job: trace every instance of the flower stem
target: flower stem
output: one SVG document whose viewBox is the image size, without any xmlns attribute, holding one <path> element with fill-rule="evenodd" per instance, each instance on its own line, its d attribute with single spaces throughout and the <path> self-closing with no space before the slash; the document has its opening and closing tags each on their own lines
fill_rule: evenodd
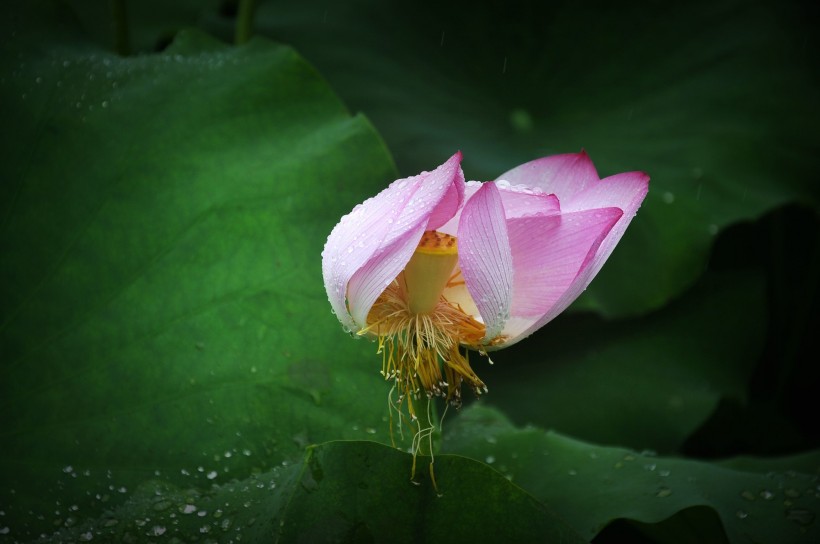
<svg viewBox="0 0 820 544">
<path fill-rule="evenodd" d="M 249 40 L 252 34 L 253 20 L 256 4 L 256 0 L 240 0 L 237 18 L 235 41 L 236 45 L 241 45 Z"/>
<path fill-rule="evenodd" d="M 114 45 L 116 53 L 122 56 L 128 56 L 130 53 L 130 43 L 127 15 L 126 4 L 125 0 L 111 0 L 111 13 L 113 21 L 114 31 Z"/>
</svg>

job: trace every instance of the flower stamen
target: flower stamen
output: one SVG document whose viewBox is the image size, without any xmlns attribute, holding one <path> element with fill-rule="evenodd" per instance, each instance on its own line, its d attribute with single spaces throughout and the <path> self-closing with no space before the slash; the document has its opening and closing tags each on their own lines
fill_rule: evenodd
<svg viewBox="0 0 820 544">
<path fill-rule="evenodd" d="M 382 355 L 382 376 L 394 383 L 389 396 L 391 442 L 395 445 L 393 437 L 393 411 L 399 416 L 396 424 L 402 437 L 404 423 L 415 428 L 412 446 L 414 475 L 416 457 L 424 441 L 428 444 L 432 460 L 432 435 L 435 429 L 430 411 L 432 397 L 438 396 L 457 408 L 462 404 L 461 389 L 464 383 L 478 395 L 487 391 L 486 386 L 469 365 L 468 348 L 481 350 L 481 343 L 486 331 L 485 325 L 443 295 L 444 289 L 465 283 L 457 266 L 458 258 L 456 237 L 429 230 L 423 236 L 416 251 L 404 269 L 379 297 L 369 312 L 367 326 L 358 334 L 377 336 L 378 353 Z M 427 426 L 422 425 L 414 401 L 421 399 L 423 393 L 427 398 Z M 430 473 L 435 487 L 435 481 L 431 460 Z"/>
</svg>

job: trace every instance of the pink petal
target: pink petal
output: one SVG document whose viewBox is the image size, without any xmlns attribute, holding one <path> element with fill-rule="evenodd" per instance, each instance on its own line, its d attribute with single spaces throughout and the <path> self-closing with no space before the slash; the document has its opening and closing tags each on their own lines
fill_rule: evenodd
<svg viewBox="0 0 820 544">
<path fill-rule="evenodd" d="M 456 176 L 458 180 L 451 184 L 445 195 L 434 209 L 429 217 L 428 222 L 427 230 L 436 230 L 450 220 L 461 208 L 465 200 L 465 190 L 464 175 L 459 167 Z"/>
<path fill-rule="evenodd" d="M 458 152 L 434 171 L 395 181 L 377 195 L 357 206 L 336 225 L 329 236 L 322 254 L 322 267 L 326 290 L 333 310 L 345 328 L 352 329 L 365 326 L 367 313 L 387 283 L 395 278 L 394 265 L 400 265 L 399 272 L 412 254 L 405 256 L 409 237 L 415 236 L 416 245 L 432 216 L 437 222 L 449 220 L 446 213 L 454 213 L 455 204 L 464 192 L 451 186 L 465 183 L 460 167 L 461 153 Z M 348 284 L 355 275 L 357 279 L 354 290 L 355 296 L 348 291 Z"/>
<path fill-rule="evenodd" d="M 567 199 L 599 180 L 597 171 L 586 153 L 583 149 L 580 153 L 549 156 L 525 163 L 501 175 L 496 179 L 540 189 L 549 194 L 555 194 L 562 203 Z"/>
<path fill-rule="evenodd" d="M 506 183 L 495 183 L 500 193 L 504 209 L 505 217 L 509 219 L 515 217 L 540 214 L 552 214 L 561 212 L 558 199 L 555 195 L 533 190 L 525 187 L 511 186 Z M 461 213 L 459 210 L 445 225 L 438 228 L 439 231 L 456 236 Z M 465 194 L 467 201 L 476 193 L 481 186 L 480 182 L 470 181 L 466 186 Z"/>
<path fill-rule="evenodd" d="M 498 189 L 494 183 L 484 183 L 467 202 L 462 211 L 458 229 L 459 264 L 468 290 L 476 305 L 486 327 L 484 342 L 491 340 L 499 334 L 509 316 L 510 305 L 512 300 L 512 283 L 513 275 L 512 260 L 502 199 Z"/>
<path fill-rule="evenodd" d="M 564 211 L 574 211 L 605 207 L 617 207 L 623 210 L 623 216 L 609 233 L 594 256 L 592 263 L 587 271 L 588 278 L 585 287 L 591 281 L 601 268 L 620 240 L 644 199 L 648 191 L 649 176 L 643 172 L 630 172 L 614 175 L 606 178 L 561 203 Z"/>
<path fill-rule="evenodd" d="M 415 251 L 424 232 L 428 229 L 425 222 L 421 222 L 412 229 L 405 232 L 402 236 L 373 256 L 355 273 L 348 283 L 347 297 L 350 314 L 357 325 L 362 328 L 366 325 L 369 312 L 377 298 L 405 267 Z"/>
<path fill-rule="evenodd" d="M 542 326 L 555 317 L 581 293 L 586 286 L 584 272 L 593 260 L 600 245 L 613 227 L 623 215 L 619 208 L 609 207 L 547 216 L 539 216 L 519 218 L 508 221 L 509 240 L 512 251 L 514 274 L 514 283 L 511 315 L 518 319 L 511 323 L 516 329 L 507 328 L 504 333 L 511 336 L 504 345 L 514 343 Z"/>
<path fill-rule="evenodd" d="M 501 182 L 495 182 L 499 190 L 503 204 L 505 216 L 509 220 L 514 218 L 537 215 L 550 215 L 560 213 L 560 206 L 559 201 L 555 194 L 548 194 L 541 191 L 522 186 L 511 186 Z"/>
<path fill-rule="evenodd" d="M 447 222 L 436 229 L 440 232 L 452 235 L 457 237 L 459 222 L 463 208 L 462 206 Z M 482 183 L 474 181 L 470 181 L 465 184 L 464 202 L 469 201 L 482 185 Z"/>
</svg>

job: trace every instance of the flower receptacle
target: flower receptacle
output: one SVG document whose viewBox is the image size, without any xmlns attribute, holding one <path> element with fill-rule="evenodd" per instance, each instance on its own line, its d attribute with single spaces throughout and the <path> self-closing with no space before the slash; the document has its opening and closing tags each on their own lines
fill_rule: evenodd
<svg viewBox="0 0 820 544">
<path fill-rule="evenodd" d="M 435 231 L 426 231 L 422 237 L 418 247 L 399 278 L 399 284 L 405 293 L 410 311 L 415 314 L 426 314 L 432 312 L 438 304 L 441 294 L 452 275 L 458 260 L 458 251 L 455 237 Z"/>
</svg>

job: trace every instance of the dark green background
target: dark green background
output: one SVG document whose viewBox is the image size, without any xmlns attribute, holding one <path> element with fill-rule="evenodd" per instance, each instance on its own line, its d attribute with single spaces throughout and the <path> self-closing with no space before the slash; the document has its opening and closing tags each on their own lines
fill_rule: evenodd
<svg viewBox="0 0 820 544">
<path fill-rule="evenodd" d="M 794 2 L 505 3 L 257 2 L 251 42 L 233 46 L 238 4 L 228 1 L 126 2 L 130 56 L 117 55 L 110 3 L 72 0 L 5 3 L 0 24 L 0 249 L 0 541 L 238 541 L 390 541 L 809 542 L 818 540 L 820 426 L 816 417 L 818 374 L 814 351 L 820 270 L 817 73 L 816 8 Z M 461 148 L 467 179 L 488 180 L 527 159 L 585 148 L 603 176 L 640 169 L 651 175 L 650 193 L 603 272 L 568 312 L 522 343 L 474 363 L 490 394 L 445 418 L 435 462 L 439 493 L 430 486 L 424 457 L 412 486 L 409 454 L 389 448 L 386 395 L 374 344 L 348 338 L 330 312 L 322 286 L 319 253 L 338 217 L 397 177 L 431 169 Z"/>
</svg>

